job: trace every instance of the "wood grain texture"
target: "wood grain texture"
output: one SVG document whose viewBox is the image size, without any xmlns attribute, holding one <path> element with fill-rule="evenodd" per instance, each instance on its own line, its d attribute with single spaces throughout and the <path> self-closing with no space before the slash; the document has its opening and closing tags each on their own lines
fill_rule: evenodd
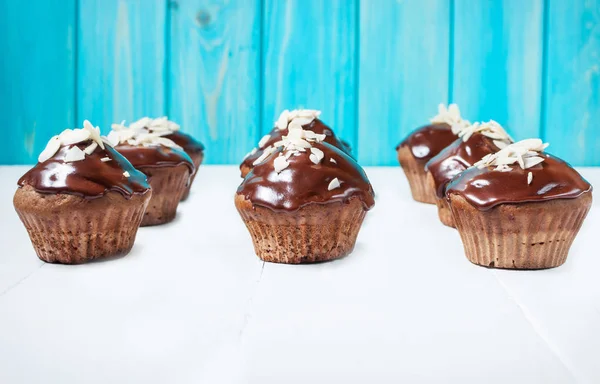
<svg viewBox="0 0 600 384">
<path fill-rule="evenodd" d="M 356 103 L 357 99 L 356 68 L 357 51 L 355 43 L 357 23 L 357 0 L 290 0 L 286 1 L 274 0 L 265 0 L 264 5 L 265 14 L 263 40 L 263 110 L 261 129 L 263 134 L 271 130 L 281 110 L 301 107 L 322 110 L 322 120 L 333 128 L 337 135 L 350 143 L 353 149 L 356 149 Z"/>
<path fill-rule="evenodd" d="M 64 0 L 58 8 L 54 3 L 44 0 L 31 0 L 29 1 L 0 1 L 0 47 L 3 57 L 0 61 L 0 114 L 4 117 L 3 142 L 8 143 L 0 153 L 0 164 L 36 163 L 38 155 L 43 149 L 51 136 L 72 125 L 74 121 L 75 92 L 73 72 L 75 65 L 74 57 L 75 49 L 75 0 Z"/>
<path fill-rule="evenodd" d="M 169 113 L 173 119 L 180 122 L 183 128 L 203 142 L 207 148 L 205 162 L 238 164 L 243 157 L 259 141 L 258 123 L 260 112 L 260 0 L 179 0 L 171 6 L 170 74 L 169 79 L 171 88 Z"/>
<path fill-rule="evenodd" d="M 162 116 L 166 112 L 164 98 L 165 91 L 166 61 L 165 47 L 166 7 L 166 0 L 79 0 L 78 57 L 78 71 L 77 88 L 78 102 L 77 125 L 81 126 L 83 119 L 88 119 L 93 123 L 100 126 L 103 133 L 107 133 L 112 123 L 124 120 L 130 122 L 144 116 Z"/>
<path fill-rule="evenodd" d="M 453 101 L 458 103 L 466 118 L 472 121 L 486 121 L 493 119 L 505 126 L 515 139 L 541 136 L 540 122 L 542 97 L 543 27 L 543 0 L 491 0 L 479 1 L 455 0 L 454 31 Z"/>
<path fill-rule="evenodd" d="M 448 94 L 450 11 L 450 2 L 445 0 L 402 1 L 385 0 L 379 2 L 376 8 L 368 1 L 361 1 L 360 12 L 359 115 L 359 145 L 358 158 L 362 165 L 397 165 L 396 155 L 394 148 L 410 131 L 427 122 L 430 117 L 436 114 L 438 103 L 447 101 Z"/>
<path fill-rule="evenodd" d="M 548 0 L 547 73 L 545 99 L 545 138 L 551 145 L 549 151 L 576 165 L 600 165 L 600 0 L 584 0 L 569 2 L 557 0 Z"/>
</svg>

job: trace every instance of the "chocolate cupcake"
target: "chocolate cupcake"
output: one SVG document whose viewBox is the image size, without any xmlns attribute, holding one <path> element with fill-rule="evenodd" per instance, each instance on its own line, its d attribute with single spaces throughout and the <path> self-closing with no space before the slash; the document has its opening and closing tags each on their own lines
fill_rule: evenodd
<svg viewBox="0 0 600 384">
<path fill-rule="evenodd" d="M 264 261 L 296 264 L 329 260 L 345 256 L 353 250 L 358 233 L 366 213 L 374 204 L 374 193 L 366 175 L 360 166 L 347 154 L 325 141 L 326 135 L 303 129 L 301 125 L 290 125 L 286 135 L 278 142 L 267 148 L 238 188 L 235 198 L 235 204 L 252 237 L 256 254 Z"/>
<path fill-rule="evenodd" d="M 283 136 L 288 135 L 289 130 L 289 126 L 309 130 L 319 135 L 325 135 L 324 142 L 328 143 L 341 150 L 348 155 L 352 157 L 350 147 L 348 143 L 337 138 L 332 129 L 323 123 L 319 118 L 321 112 L 316 110 L 299 109 L 290 111 L 284 110 L 276 122 L 274 127 L 269 134 L 265 135 L 254 149 L 245 156 L 240 166 L 241 173 L 241 177 L 245 177 L 252 169 L 255 163 L 258 163 L 265 149 L 282 140 Z"/>
<path fill-rule="evenodd" d="M 190 135 L 180 131 L 180 127 L 176 122 L 169 121 L 167 117 L 162 117 L 154 119 L 145 117 L 131 124 L 127 127 L 122 124 L 113 124 L 113 129 L 122 129 L 130 128 L 136 130 L 146 130 L 150 132 L 155 133 L 172 141 L 180 147 L 190 156 L 194 164 L 195 170 L 191 177 L 190 182 L 186 188 L 181 199 L 182 201 L 187 199 L 189 195 L 191 187 L 195 179 L 198 170 L 204 158 L 204 145 Z"/>
<path fill-rule="evenodd" d="M 14 206 L 29 235 L 36 253 L 41 260 L 52 263 L 75 264 L 97 259 L 128 253 L 132 247 L 146 207 L 152 194 L 145 175 L 137 170 L 104 139 L 100 137 L 99 129 L 93 127 L 86 119 L 83 129 L 67 129 L 57 136 L 52 137 L 38 159 L 38 164 L 21 177 L 14 198 Z"/>
<path fill-rule="evenodd" d="M 396 148 L 398 156 L 398 160 L 408 180 L 413 198 L 414 200 L 425 203 L 431 204 L 435 204 L 434 194 L 426 181 L 426 177 L 425 164 L 447 146 L 456 140 L 458 132 L 470 123 L 462 119 L 457 104 L 450 104 L 447 109 L 442 103 L 438 107 L 438 114 L 430 120 L 431 124 L 423 126 L 415 130 L 402 141 Z"/>
<path fill-rule="evenodd" d="M 494 154 L 488 155 L 450 182 L 447 188 L 446 193 L 455 222 L 463 242 L 466 256 L 473 263 L 488 267 L 515 269 L 536 269 L 556 267 L 564 263 L 571 245 L 581 226 L 592 204 L 592 186 L 564 161 L 543 152 L 546 145 L 539 139 L 528 139 L 510 145 Z"/>
<path fill-rule="evenodd" d="M 134 167 L 146 175 L 153 191 L 152 198 L 144 215 L 141 225 L 146 226 L 163 224 L 171 221 L 175 218 L 178 204 L 186 190 L 195 171 L 195 167 L 191 158 L 185 153 L 181 147 L 168 138 L 139 126 L 125 127 L 121 125 L 113 125 L 113 129 L 107 137 L 114 145 L 116 150 L 128 159 Z"/>
<path fill-rule="evenodd" d="M 446 226 L 454 227 L 452 214 L 444 195 L 446 186 L 450 180 L 468 168 L 488 154 L 494 153 L 512 143 L 512 139 L 500 125 L 493 120 L 486 123 L 476 123 L 461 129 L 458 133 L 460 138 L 456 140 L 427 162 L 425 167 L 427 174 L 427 181 L 436 203 L 440 220 Z"/>
</svg>

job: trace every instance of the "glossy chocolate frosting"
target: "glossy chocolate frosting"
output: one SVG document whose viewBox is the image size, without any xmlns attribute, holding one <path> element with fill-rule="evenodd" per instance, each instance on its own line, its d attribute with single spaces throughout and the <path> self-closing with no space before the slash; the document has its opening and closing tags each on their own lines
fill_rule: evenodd
<svg viewBox="0 0 600 384">
<path fill-rule="evenodd" d="M 189 168 L 191 176 L 195 171 L 195 167 L 192 160 L 188 154 L 182 150 L 159 145 L 146 146 L 138 145 L 120 144 L 114 148 L 132 163 L 133 167 L 172 167 L 184 164 Z"/>
<path fill-rule="evenodd" d="M 238 188 L 237 193 L 243 195 L 254 205 L 269 208 L 276 211 L 294 211 L 309 204 L 325 204 L 333 202 L 344 202 L 353 197 L 358 197 L 363 203 L 365 210 L 371 209 L 374 204 L 374 193 L 371 185 L 362 168 L 347 154 L 335 147 L 327 143 L 313 143 L 313 147 L 320 149 L 324 153 L 324 157 L 319 164 L 314 164 L 309 158 L 310 150 L 289 158 L 289 166 L 279 173 L 275 171 L 274 162 L 283 148 L 279 148 L 262 162 L 254 167 Z M 328 190 L 329 184 L 336 177 L 341 183 L 340 187 Z"/>
<path fill-rule="evenodd" d="M 311 123 L 304 125 L 303 129 L 312 131 L 317 134 L 322 134 L 326 135 L 324 141 L 330 144 L 344 152 L 351 157 L 351 151 L 349 145 L 343 141 L 337 138 L 333 131 L 319 119 L 314 119 Z M 253 168 L 253 162 L 259 158 L 263 154 L 263 150 L 268 147 L 281 140 L 283 135 L 285 136 L 289 133 L 288 128 L 281 130 L 276 127 L 271 130 L 269 139 L 254 153 L 246 157 L 243 161 L 240 167 L 245 166 L 249 168 Z"/>
<path fill-rule="evenodd" d="M 458 138 L 453 132 L 449 124 L 443 123 L 434 123 L 419 128 L 414 131 L 405 138 L 396 148 L 397 150 L 402 147 L 408 147 L 416 160 L 424 165 L 428 161 Z"/>
<path fill-rule="evenodd" d="M 446 197 L 453 195 L 460 195 L 472 205 L 481 210 L 487 210 L 501 204 L 513 203 L 537 202 L 558 199 L 572 199 L 592 191 L 592 186 L 574 169 L 565 162 L 551 155 L 543 153 L 539 155 L 545 159 L 542 163 L 524 170 L 517 165 L 512 167 L 511 171 L 503 172 L 497 171 L 492 167 L 485 167 L 481 169 L 475 167 L 468 169 L 449 183 L 446 190 Z M 527 181 L 529 171 L 533 177 L 529 185 Z"/>
<path fill-rule="evenodd" d="M 443 198 L 446 186 L 453 178 L 468 168 L 488 154 L 497 152 L 501 149 L 494 144 L 492 139 L 478 132 L 474 133 L 466 142 L 461 138 L 455 140 L 448 146 L 426 163 L 425 169 L 432 174 L 435 185 L 435 192 L 438 198 Z"/>
<path fill-rule="evenodd" d="M 19 187 L 28 185 L 34 188 L 38 193 L 51 194 L 63 193 L 75 195 L 91 199 L 101 197 L 109 191 L 116 191 L 128 199 L 134 194 L 145 194 L 150 187 L 143 173 L 135 169 L 129 161 L 110 146 L 106 145 L 104 150 L 98 147 L 90 155 L 86 155 L 83 160 L 72 162 L 64 162 L 67 151 L 74 145 L 62 146 L 50 159 L 35 166 L 19 179 L 18 183 Z M 89 140 L 76 145 L 83 151 L 92 141 Z M 104 162 L 100 160 L 107 157 L 112 160 Z M 124 176 L 124 172 L 129 172 L 129 177 Z"/>
<path fill-rule="evenodd" d="M 203 144 L 194 138 L 190 135 L 179 131 L 176 131 L 168 135 L 163 136 L 171 140 L 181 147 L 182 147 L 185 152 L 189 154 L 192 153 L 196 153 L 203 152 L 205 148 Z"/>
</svg>

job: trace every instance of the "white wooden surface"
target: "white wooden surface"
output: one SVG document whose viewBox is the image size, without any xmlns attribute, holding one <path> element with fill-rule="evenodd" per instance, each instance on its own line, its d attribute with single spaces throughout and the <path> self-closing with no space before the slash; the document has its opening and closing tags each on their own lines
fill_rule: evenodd
<svg viewBox="0 0 600 384">
<path fill-rule="evenodd" d="M 134 250 L 124 258 L 78 266 L 47 265 L 37 259 L 25 231 L 11 205 L 17 179 L 26 168 L 0 166 L 0 383 L 384 383 L 388 382 L 525 383 L 600 383 L 600 258 L 596 239 L 600 231 L 600 210 L 596 201 L 564 267 L 542 271 L 506 271 L 486 269 L 470 264 L 464 256 L 458 233 L 439 224 L 434 207 L 413 202 L 400 168 L 366 168 L 377 193 L 377 205 L 367 216 L 353 255 L 335 262 L 300 266 L 264 264 L 254 255 L 249 236 L 233 205 L 233 195 L 239 182 L 237 167 L 202 166 L 191 199 L 181 205 L 176 221 L 166 226 L 140 229 Z M 600 185 L 600 169 L 581 170 L 592 184 Z"/>
</svg>

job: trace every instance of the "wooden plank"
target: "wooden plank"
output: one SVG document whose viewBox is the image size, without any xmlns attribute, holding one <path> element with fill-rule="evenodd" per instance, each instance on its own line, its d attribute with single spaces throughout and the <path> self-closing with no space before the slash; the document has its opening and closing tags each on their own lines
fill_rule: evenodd
<svg viewBox="0 0 600 384">
<path fill-rule="evenodd" d="M 75 0 L 64 0 L 58 8 L 55 3 L 44 0 L 32 0 L 28 1 L 0 1 L 0 50 L 4 58 L 0 61 L 0 113 L 5 121 L 4 134 L 4 142 L 8 143 L 0 153 L 0 164 L 34 163 L 50 136 L 73 124 L 75 96 L 74 79 L 74 48 Z"/>
<path fill-rule="evenodd" d="M 162 116 L 166 111 L 164 104 L 166 65 L 165 47 L 166 5 L 164 0 L 80 0 L 79 9 L 78 48 L 78 104 L 77 125 L 85 118 L 102 127 L 103 133 L 110 129 L 110 124 L 124 120 L 130 121 L 145 116 Z"/>
<path fill-rule="evenodd" d="M 273 123 L 283 109 L 291 109 L 302 107 L 322 110 L 322 119 L 356 150 L 356 103 L 357 99 L 356 66 L 357 0 L 290 0 L 286 1 L 274 0 L 265 0 L 264 10 L 265 14 L 263 39 L 264 89 L 262 132 L 266 133 L 273 127 Z"/>
<path fill-rule="evenodd" d="M 378 3 L 376 8 L 368 1 L 360 1 L 360 53 L 359 76 L 359 139 L 358 159 L 364 165 L 397 165 L 394 146 L 413 129 L 427 122 L 430 117 L 436 113 L 438 103 L 447 101 L 448 94 L 450 10 L 450 2 L 446 0 L 400 1 L 386 0 Z"/>
<path fill-rule="evenodd" d="M 600 165 L 600 130 L 597 125 L 600 120 L 600 0 L 559 1 L 548 0 L 547 70 L 544 114 L 545 120 L 545 139 L 551 143 L 550 151 L 575 165 Z"/>
<path fill-rule="evenodd" d="M 206 145 L 206 163 L 239 163 L 243 157 L 259 140 L 258 124 L 260 112 L 260 0 L 179 0 L 171 6 L 170 37 L 170 100 L 169 115 Z"/>
<path fill-rule="evenodd" d="M 477 1 L 455 0 L 454 32 L 453 101 L 459 104 L 467 119 L 474 121 L 494 119 L 505 126 L 515 139 L 541 136 L 540 124 L 542 93 L 543 29 L 543 0 L 497 0 Z"/>
</svg>

